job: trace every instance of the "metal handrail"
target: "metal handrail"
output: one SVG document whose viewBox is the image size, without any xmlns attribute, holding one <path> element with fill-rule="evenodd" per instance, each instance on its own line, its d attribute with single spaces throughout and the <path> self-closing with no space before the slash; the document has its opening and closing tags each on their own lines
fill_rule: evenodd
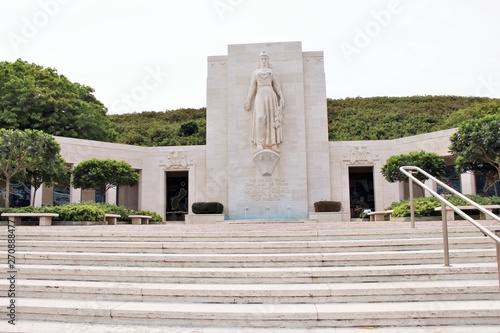
<svg viewBox="0 0 500 333">
<path fill-rule="evenodd" d="M 500 285 L 500 230 L 496 230 L 496 234 L 492 232 L 476 221 L 456 206 L 451 203 L 428 186 L 415 177 L 412 173 L 417 172 L 422 174 L 450 192 L 456 195 L 460 198 L 476 208 L 483 213 L 500 223 L 500 217 L 494 214 L 461 193 L 457 191 L 420 168 L 413 166 L 402 166 L 399 170 L 409 178 L 410 194 L 411 226 L 415 229 L 415 222 L 413 190 L 413 181 L 441 201 L 441 211 L 443 226 L 444 255 L 445 257 L 445 266 L 449 266 L 449 253 L 446 206 L 450 207 L 455 212 L 471 223 L 477 228 L 486 236 L 492 239 L 496 244 L 496 249 L 498 269 L 499 279 L 499 287 Z"/>
</svg>

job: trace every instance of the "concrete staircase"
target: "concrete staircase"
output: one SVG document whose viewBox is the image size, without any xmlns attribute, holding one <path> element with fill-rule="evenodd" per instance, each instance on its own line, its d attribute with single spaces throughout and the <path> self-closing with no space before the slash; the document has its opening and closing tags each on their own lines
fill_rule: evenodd
<svg viewBox="0 0 500 333">
<path fill-rule="evenodd" d="M 16 227 L 16 326 L 8 325 L 6 310 L 9 281 L 3 277 L 0 282 L 2 300 L 0 332 L 415 332 L 500 332 L 500 295 L 494 243 L 463 221 L 449 222 L 451 267 L 444 267 L 440 222 L 420 222 L 414 230 L 404 222 L 338 223 L 261 223 L 220 223 L 216 225 L 147 225 Z M 7 231 L 2 227 L 0 247 L 7 250 Z M 496 222 L 486 221 L 491 230 L 500 229 Z"/>
</svg>

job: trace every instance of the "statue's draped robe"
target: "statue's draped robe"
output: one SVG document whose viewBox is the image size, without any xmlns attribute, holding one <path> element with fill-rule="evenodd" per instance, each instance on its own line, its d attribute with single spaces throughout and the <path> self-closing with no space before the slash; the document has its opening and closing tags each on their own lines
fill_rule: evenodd
<svg viewBox="0 0 500 333">
<path fill-rule="evenodd" d="M 278 97 L 275 91 L 281 94 L 281 88 L 279 82 L 271 69 L 258 69 L 253 72 L 252 79 L 252 84 L 256 84 L 257 90 L 254 103 L 253 123 L 252 132 L 252 140 L 255 145 L 264 147 L 276 145 L 282 143 L 282 129 L 281 125 L 282 119 L 282 108 L 279 106 Z"/>
</svg>

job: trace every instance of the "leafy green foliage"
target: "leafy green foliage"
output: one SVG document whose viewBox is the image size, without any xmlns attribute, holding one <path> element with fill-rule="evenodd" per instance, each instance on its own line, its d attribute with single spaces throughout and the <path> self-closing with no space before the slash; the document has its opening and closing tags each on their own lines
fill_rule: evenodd
<svg viewBox="0 0 500 333">
<path fill-rule="evenodd" d="M 500 114 L 500 99 L 496 99 L 488 102 L 482 103 L 474 104 L 466 108 L 453 112 L 444 122 L 442 127 L 447 128 L 459 127 L 461 123 L 472 120 L 482 118 L 489 115 L 496 115 Z"/>
<path fill-rule="evenodd" d="M 130 215 L 142 215 L 151 216 L 151 217 L 150 221 L 155 222 L 159 222 L 163 221 L 163 219 L 160 214 L 157 213 L 152 211 L 146 210 L 142 210 L 136 211 L 132 210 Z"/>
<path fill-rule="evenodd" d="M 500 113 L 489 115 L 482 118 L 469 120 L 461 124 L 457 132 L 452 135 L 450 150 L 456 157 L 456 168 L 458 172 L 463 173 L 469 171 L 473 171 L 478 174 L 486 175 L 486 187 L 492 186 L 495 182 L 500 180 Z"/>
<path fill-rule="evenodd" d="M 440 201 L 433 197 L 422 197 L 414 199 L 414 208 L 415 216 L 420 217 L 438 215 L 434 210 L 435 208 L 440 206 Z M 411 215 L 410 207 L 410 203 L 407 199 L 394 206 L 394 207 L 389 208 L 394 210 L 392 214 L 395 217 L 407 217 Z"/>
<path fill-rule="evenodd" d="M 384 166 L 382 167 L 381 172 L 385 179 L 389 182 L 399 182 L 407 180 L 407 178 L 399 169 L 403 166 L 415 166 L 420 168 L 432 175 L 438 178 L 445 175 L 445 161 L 440 155 L 432 152 L 428 152 L 421 150 L 423 151 L 414 151 L 407 154 L 395 155 L 391 156 L 386 162 Z M 414 176 L 422 182 L 428 178 L 419 173 Z"/>
<path fill-rule="evenodd" d="M 105 221 L 105 210 L 101 207 L 79 203 L 71 203 L 71 204 L 56 206 L 47 206 L 40 208 L 41 212 L 48 212 L 55 213 L 59 214 L 59 217 L 53 219 L 56 221 Z"/>
<path fill-rule="evenodd" d="M 58 74 L 56 69 L 43 67 L 35 64 L 30 64 L 20 59 L 12 63 L 8 62 L 0 62 L 0 127 L 11 129 L 37 129 L 53 135 L 103 141 L 114 141 L 114 133 L 111 129 L 110 122 L 103 104 L 95 98 L 93 94 L 94 90 L 90 87 L 69 81 L 65 76 Z"/>
<path fill-rule="evenodd" d="M 110 115 L 113 127 L 117 134 L 117 138 L 116 142 L 141 146 L 167 146 L 190 145 L 204 145 L 206 141 L 206 112 L 204 107 L 200 109 L 180 109 L 171 111 L 159 112 L 147 112 L 118 115 Z"/>
<path fill-rule="evenodd" d="M 371 140 L 382 140 L 393 139 L 420 134 L 456 127 L 456 122 L 450 123 L 445 123 L 446 119 L 459 110 L 470 107 L 477 103 L 486 103 L 492 101 L 488 98 L 472 97 L 444 96 L 413 96 L 409 97 L 383 97 L 363 98 L 327 99 L 329 137 L 330 141 Z"/>
<path fill-rule="evenodd" d="M 153 211 L 145 210 L 136 211 L 124 206 L 113 204 L 103 203 L 89 202 L 85 202 L 85 205 L 98 207 L 104 210 L 106 214 L 117 214 L 121 216 L 121 221 L 130 221 L 129 215 L 147 215 L 153 217 L 149 220 L 156 222 L 160 222 L 164 220 L 161 215 Z"/>
<path fill-rule="evenodd" d="M 138 173 L 127 162 L 108 159 L 101 159 L 93 158 L 80 163 L 74 168 L 72 173 L 73 175 L 72 184 L 75 188 L 90 189 L 99 189 L 103 195 L 109 188 L 116 186 L 133 186 L 137 184 L 139 179 Z"/>
<path fill-rule="evenodd" d="M 419 198 L 415 198 L 414 203 L 414 211 L 416 217 L 433 216 L 439 216 L 441 212 L 435 212 L 434 209 L 441 206 L 441 202 L 435 197 L 421 197 Z M 395 217 L 409 217 L 411 214 L 409 200 L 403 200 L 401 201 L 392 203 L 386 210 L 394 210 L 392 214 Z M 500 204 L 500 197 L 496 196 L 484 197 L 476 195 L 466 195 L 468 198 L 481 205 L 485 205 Z M 471 205 L 455 195 L 453 195 L 446 198 L 451 204 L 458 206 L 466 206 Z"/>
</svg>

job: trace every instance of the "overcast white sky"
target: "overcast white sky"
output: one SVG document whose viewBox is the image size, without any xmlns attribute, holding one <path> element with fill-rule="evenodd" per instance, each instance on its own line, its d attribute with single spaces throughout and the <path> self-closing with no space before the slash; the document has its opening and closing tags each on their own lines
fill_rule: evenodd
<svg viewBox="0 0 500 333">
<path fill-rule="evenodd" d="M 147 111 L 161 111 L 190 107 L 197 108 L 206 106 L 207 56 L 227 54 L 227 44 L 302 41 L 303 51 L 324 51 L 327 97 L 332 98 L 384 96 L 436 95 L 484 96 L 500 98 L 500 0 L 494 0 L 33 0 L 0 0 L 0 61 L 14 61 L 18 58 L 47 67 L 53 67 L 72 81 L 93 87 L 97 98 L 105 104 L 110 114 Z"/>
</svg>

